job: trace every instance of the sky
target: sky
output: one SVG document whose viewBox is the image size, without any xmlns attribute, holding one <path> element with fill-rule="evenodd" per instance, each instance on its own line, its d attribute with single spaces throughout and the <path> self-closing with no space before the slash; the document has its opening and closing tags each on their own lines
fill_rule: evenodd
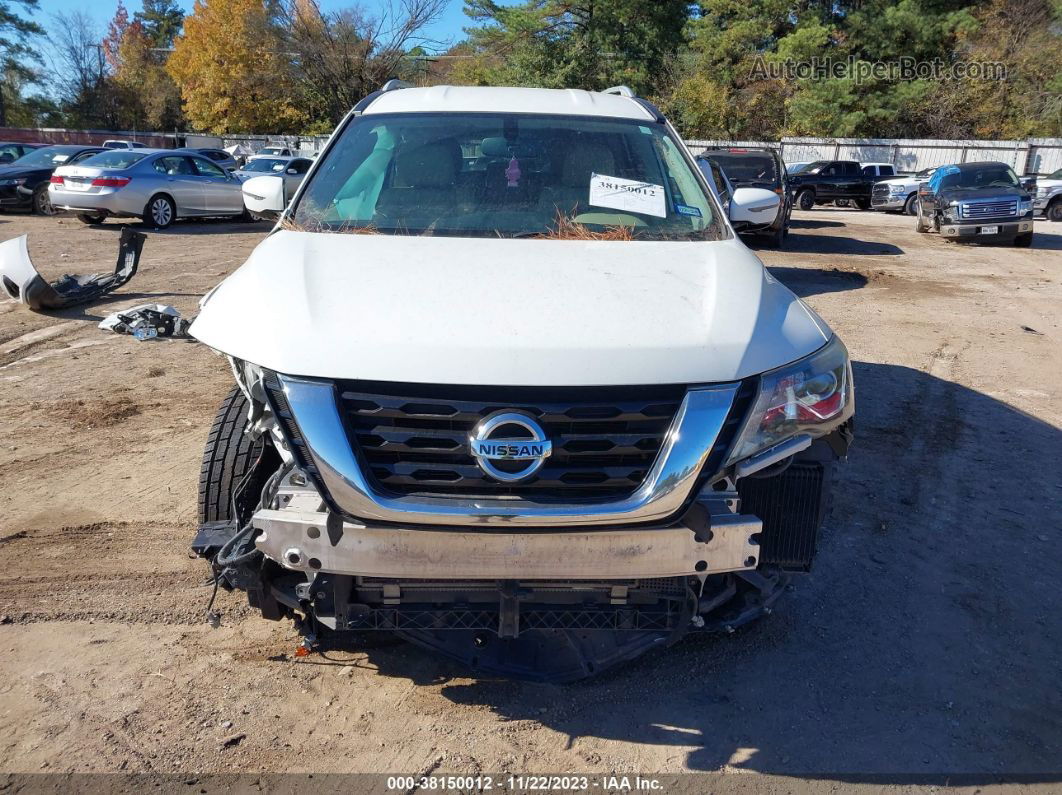
<svg viewBox="0 0 1062 795">
<path fill-rule="evenodd" d="M 117 0 L 43 0 L 39 0 L 39 9 L 32 17 L 48 31 L 54 26 L 52 14 L 80 10 L 95 19 L 101 36 L 105 32 L 107 24 L 114 14 L 117 7 Z M 423 32 L 426 37 L 451 45 L 465 37 L 462 31 L 471 21 L 462 11 L 464 3 L 460 0 L 449 0 L 448 6 L 438 21 Z M 323 11 L 331 11 L 346 7 L 359 6 L 371 12 L 387 5 L 387 0 L 318 0 Z M 123 0 L 130 14 L 141 8 L 140 0 Z M 193 0 L 179 0 L 187 13 L 192 11 Z"/>
</svg>

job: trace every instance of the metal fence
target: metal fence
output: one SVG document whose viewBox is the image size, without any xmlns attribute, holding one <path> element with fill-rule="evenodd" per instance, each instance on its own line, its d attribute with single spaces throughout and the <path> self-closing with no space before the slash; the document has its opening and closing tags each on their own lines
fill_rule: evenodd
<svg viewBox="0 0 1062 795">
<path fill-rule="evenodd" d="M 686 144 L 696 155 L 713 146 L 767 147 L 780 151 L 783 161 L 789 163 L 823 160 L 856 160 L 861 162 L 892 163 L 899 171 L 912 172 L 931 167 L 962 162 L 996 161 L 1009 163 L 1019 175 L 1045 175 L 1062 168 L 1062 139 L 1056 138 L 1015 141 L 905 139 L 791 138 L 774 141 L 687 140 Z"/>
<path fill-rule="evenodd" d="M 1062 138 L 1033 138 L 1019 141 L 963 140 L 819 138 L 788 137 L 777 141 L 686 140 L 686 144 L 695 155 L 712 146 L 767 147 L 778 150 L 786 163 L 803 162 L 826 159 L 845 159 L 866 162 L 892 163 L 899 171 L 911 172 L 944 164 L 992 160 L 1006 162 L 1022 175 L 1045 175 L 1062 168 Z M 241 144 L 255 151 L 268 144 L 281 144 L 305 156 L 313 155 L 323 148 L 329 136 L 239 135 L 216 136 L 203 134 L 179 133 L 46 129 L 0 128 L 0 140 L 98 144 L 107 138 L 133 138 L 149 145 L 169 148 L 179 146 L 222 148 Z"/>
</svg>

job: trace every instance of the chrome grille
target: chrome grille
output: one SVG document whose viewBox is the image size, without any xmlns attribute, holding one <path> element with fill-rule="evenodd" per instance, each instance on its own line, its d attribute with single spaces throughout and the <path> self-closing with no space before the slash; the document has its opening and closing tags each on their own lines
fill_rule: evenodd
<svg viewBox="0 0 1062 795">
<path fill-rule="evenodd" d="M 884 183 L 874 184 L 872 191 L 872 198 L 888 198 L 890 191 L 890 186 Z"/>
<path fill-rule="evenodd" d="M 364 464 L 381 489 L 400 494 L 431 493 L 476 496 L 514 496 L 615 497 L 631 493 L 640 485 L 654 460 L 684 394 L 685 386 L 642 387 L 536 388 L 441 386 L 347 382 L 339 384 L 340 403 Z M 536 417 L 553 443 L 553 453 L 533 478 L 516 484 L 497 482 L 485 475 L 469 452 L 468 435 L 482 417 L 502 409 L 525 411 Z"/>
<path fill-rule="evenodd" d="M 974 202 L 962 202 L 960 206 L 962 217 L 967 218 L 984 218 L 1013 216 L 1017 214 L 1017 200 L 1009 200 Z"/>
</svg>

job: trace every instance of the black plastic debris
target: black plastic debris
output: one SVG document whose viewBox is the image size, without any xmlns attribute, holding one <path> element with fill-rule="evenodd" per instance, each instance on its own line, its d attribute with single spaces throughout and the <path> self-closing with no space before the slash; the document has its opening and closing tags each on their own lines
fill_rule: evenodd
<svg viewBox="0 0 1062 795">
<path fill-rule="evenodd" d="M 187 338 L 191 321 L 184 319 L 174 307 L 160 304 L 144 304 L 115 312 L 103 319 L 99 324 L 99 328 L 123 334 L 129 334 L 141 341 L 158 337 L 170 337 Z"/>
<path fill-rule="evenodd" d="M 135 275 L 146 236 L 125 226 L 121 234 L 117 263 L 113 273 L 81 275 L 68 274 L 53 283 L 48 283 L 37 271 L 29 258 L 26 235 L 0 243 L 0 285 L 8 296 L 25 304 L 32 310 L 59 309 L 91 301 L 124 285 Z"/>
</svg>

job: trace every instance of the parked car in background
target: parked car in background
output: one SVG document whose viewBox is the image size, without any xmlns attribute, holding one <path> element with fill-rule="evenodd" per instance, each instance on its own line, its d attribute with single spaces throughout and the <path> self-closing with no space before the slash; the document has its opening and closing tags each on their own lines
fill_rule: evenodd
<svg viewBox="0 0 1062 795">
<path fill-rule="evenodd" d="M 801 171 L 787 175 L 797 205 L 803 210 L 809 210 L 817 204 L 834 203 L 853 203 L 861 209 L 869 209 L 871 205 L 871 190 L 873 183 L 881 177 L 875 175 L 864 174 L 862 165 L 856 161 L 834 160 L 824 160 L 811 163 Z"/>
<path fill-rule="evenodd" d="M 233 155 L 221 149 L 207 148 L 186 148 L 179 151 L 201 155 L 208 158 L 222 168 L 228 171 L 235 171 L 239 166 L 237 161 Z"/>
<path fill-rule="evenodd" d="M 919 189 L 916 218 L 916 232 L 937 231 L 946 239 L 970 242 L 1004 242 L 1023 247 L 1031 246 L 1033 238 L 1033 220 L 1032 197 L 1009 165 L 999 162 L 976 162 L 941 166 Z"/>
<path fill-rule="evenodd" d="M 101 223 L 107 217 L 140 217 L 145 224 L 164 229 L 179 218 L 210 216 L 245 216 L 240 180 L 205 157 L 173 150 L 135 149 L 102 152 L 78 164 L 55 169 L 49 188 L 52 204 L 59 208 L 75 212 L 80 220 L 87 224 Z"/>
<path fill-rule="evenodd" d="M 9 142 L 0 142 L 0 165 L 6 165 L 22 157 L 26 154 L 33 150 L 47 146 L 47 144 L 37 143 Z"/>
<path fill-rule="evenodd" d="M 897 175 L 897 171 L 894 165 L 890 163 L 862 163 L 861 168 L 863 176 L 879 180 L 893 177 Z"/>
<path fill-rule="evenodd" d="M 930 167 L 922 170 L 913 175 L 899 176 L 877 182 L 872 189 L 871 203 L 873 209 L 889 212 L 902 212 L 908 215 L 915 215 L 917 211 L 916 205 L 919 186 L 926 182 L 935 171 L 937 167 Z"/>
<path fill-rule="evenodd" d="M 1062 222 L 1062 168 L 1045 177 L 1038 178 L 1034 198 L 1034 212 L 1044 214 L 1050 221 Z"/>
<path fill-rule="evenodd" d="M 766 236 L 774 247 L 781 247 L 788 233 L 792 206 L 792 198 L 790 193 L 784 164 L 776 151 L 766 148 L 745 148 L 711 147 L 696 159 L 698 164 L 705 173 L 704 163 L 709 160 L 719 166 L 732 187 L 763 188 L 779 196 L 780 202 L 775 212 L 769 216 L 765 215 L 761 222 L 739 226 L 735 224 L 735 231 Z"/>
<path fill-rule="evenodd" d="M 291 197 L 300 184 L 313 162 L 310 158 L 294 157 L 258 157 L 250 160 L 234 173 L 240 180 L 266 175 L 275 175 L 283 177 L 286 194 Z"/>
<path fill-rule="evenodd" d="M 114 139 L 104 141 L 103 148 L 108 149 L 130 149 L 147 148 L 147 145 L 137 141 L 131 140 L 112 140 Z"/>
<path fill-rule="evenodd" d="M 50 215 L 54 213 L 49 194 L 49 180 L 56 168 L 63 165 L 81 162 L 105 150 L 98 146 L 70 145 L 55 145 L 33 149 L 15 161 L 0 167 L 0 208 L 5 210 L 14 208 L 31 210 L 41 215 Z"/>
<path fill-rule="evenodd" d="M 296 152 L 291 148 L 285 145 L 267 145 L 256 152 L 253 157 L 290 157 L 295 156 Z"/>
</svg>

